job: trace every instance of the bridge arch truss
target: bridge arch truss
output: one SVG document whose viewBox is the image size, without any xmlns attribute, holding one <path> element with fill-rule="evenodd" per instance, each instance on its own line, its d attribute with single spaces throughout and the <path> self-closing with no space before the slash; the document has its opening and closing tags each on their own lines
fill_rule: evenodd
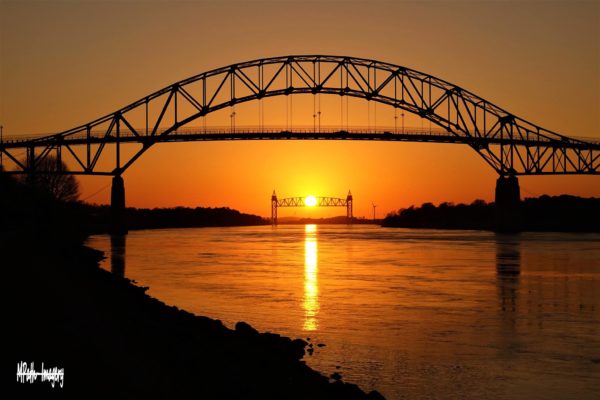
<svg viewBox="0 0 600 400">
<path fill-rule="evenodd" d="M 36 171 L 42 160 L 54 151 L 59 165 L 63 154 L 68 153 L 75 161 L 72 170 L 64 173 L 119 176 L 153 145 L 161 142 L 265 139 L 302 139 L 420 141 L 466 144 L 472 148 L 501 176 L 556 174 L 598 174 L 600 163 L 600 143 L 570 137 L 555 133 L 518 117 L 461 87 L 430 75 L 397 65 L 362 58 L 319 55 L 299 55 L 258 59 L 208 71 L 172 84 L 112 113 L 80 126 L 60 133 L 26 140 L 13 139 L 0 143 L 0 153 L 14 163 L 15 169 L 10 173 L 26 173 Z M 378 131 L 374 129 L 325 131 L 296 131 L 292 129 L 269 131 L 261 128 L 250 131 L 225 130 L 221 131 L 185 131 L 185 126 L 216 111 L 242 103 L 277 96 L 288 96 L 294 94 L 326 94 L 359 98 L 384 104 L 412 113 L 430 121 L 440 130 L 434 133 Z M 102 154 L 109 146 L 114 146 L 114 164 L 98 163 Z M 126 157 L 120 149 L 125 143 L 137 143 L 141 148 Z M 25 162 L 14 154 L 15 149 L 26 149 Z M 75 146 L 85 146 L 85 151 L 75 152 Z"/>
</svg>

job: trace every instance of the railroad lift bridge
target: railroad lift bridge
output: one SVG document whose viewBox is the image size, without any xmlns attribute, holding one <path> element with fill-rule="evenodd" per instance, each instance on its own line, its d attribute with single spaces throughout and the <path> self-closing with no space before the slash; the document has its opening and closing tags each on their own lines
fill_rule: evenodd
<svg viewBox="0 0 600 400">
<path fill-rule="evenodd" d="M 346 207 L 346 219 L 350 224 L 353 219 L 353 197 L 351 191 L 348 191 L 346 198 L 326 197 L 314 197 L 315 204 L 308 205 L 307 202 L 308 197 L 291 197 L 279 199 L 278 198 L 274 190 L 271 199 L 271 220 L 273 225 L 277 225 L 278 221 L 278 208 L 283 207 L 304 207 L 308 206 L 323 207 Z"/>
</svg>

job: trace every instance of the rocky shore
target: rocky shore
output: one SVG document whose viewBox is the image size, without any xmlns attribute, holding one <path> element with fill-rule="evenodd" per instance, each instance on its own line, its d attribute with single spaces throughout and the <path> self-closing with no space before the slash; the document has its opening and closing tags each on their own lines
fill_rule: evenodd
<svg viewBox="0 0 600 400">
<path fill-rule="evenodd" d="M 147 288 L 139 287 L 128 279 L 117 277 L 97 266 L 104 254 L 78 244 L 67 244 L 55 239 L 33 244 L 8 235 L 1 240 L 2 264 L 7 275 L 6 285 L 14 295 L 9 305 L 8 348 L 13 368 L 22 361 L 40 366 L 64 368 L 64 387 L 52 387 L 48 382 L 14 383 L 16 398 L 151 398 L 244 399 L 381 399 L 378 392 L 365 393 L 355 385 L 343 382 L 339 377 L 326 377 L 308 367 L 302 360 L 307 343 L 299 338 L 294 340 L 272 333 L 260 333 L 244 322 L 239 322 L 233 330 L 226 328 L 220 321 L 198 316 L 163 303 L 145 293 Z"/>
</svg>

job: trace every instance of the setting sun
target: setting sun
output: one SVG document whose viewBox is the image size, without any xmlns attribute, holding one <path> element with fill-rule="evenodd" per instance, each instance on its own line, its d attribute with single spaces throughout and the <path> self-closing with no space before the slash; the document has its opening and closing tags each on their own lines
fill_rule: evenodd
<svg viewBox="0 0 600 400">
<path fill-rule="evenodd" d="M 309 207 L 313 207 L 317 205 L 317 200 L 315 196 L 311 195 L 305 198 L 305 205 Z"/>
</svg>

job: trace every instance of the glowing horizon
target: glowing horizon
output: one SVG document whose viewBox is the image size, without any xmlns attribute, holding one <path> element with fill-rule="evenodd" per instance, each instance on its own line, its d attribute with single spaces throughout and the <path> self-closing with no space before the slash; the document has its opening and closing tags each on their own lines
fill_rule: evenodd
<svg viewBox="0 0 600 400">
<path fill-rule="evenodd" d="M 48 3 L 9 1 L 1 3 L 0 122 L 6 134 L 21 132 L 58 132 L 86 123 L 182 79 L 238 62 L 286 54 L 340 54 L 379 60 L 423 72 L 460 86 L 524 119 L 567 136 L 591 136 L 600 140 L 600 93 L 596 86 L 600 62 L 594 49 L 600 48 L 600 29 L 596 20 L 600 5 L 591 3 L 558 4 L 450 3 L 373 2 L 344 4 L 344 18 L 339 18 L 339 5 L 327 2 L 319 5 L 319 13 L 296 6 L 294 21 L 289 21 L 290 4 L 279 3 L 264 7 L 244 3 L 192 2 L 170 7 L 155 3 L 131 4 L 119 2 Z M 286 193 L 345 193 L 352 187 L 355 216 L 372 218 L 372 203 L 376 203 L 378 215 L 427 202 L 471 203 L 474 199 L 493 200 L 496 174 L 474 150 L 465 145 L 342 141 L 305 141 L 233 141 L 159 144 L 151 148 L 124 173 L 128 207 L 227 207 L 262 216 L 270 215 L 269 195 L 274 187 Z M 429 120 L 376 103 L 346 96 L 307 94 L 266 98 L 214 112 L 192 126 L 316 126 L 414 127 L 429 128 Z M 600 187 L 595 176 L 539 176 L 519 178 L 523 197 L 566 194 L 599 198 Z M 110 203 L 110 180 L 105 177 L 78 176 L 84 200 L 94 203 Z M 336 208 L 307 207 L 282 209 L 280 216 L 328 217 L 341 214 Z M 427 24 L 426 36 L 416 40 L 412 34 Z M 211 16 L 198 25 L 196 15 Z M 154 29 L 159 19 L 165 28 L 159 32 Z M 179 108 L 190 107 L 180 98 Z M 197 41 L 211 35 L 212 41 Z M 109 28 L 103 21 L 115 21 Z"/>
</svg>

